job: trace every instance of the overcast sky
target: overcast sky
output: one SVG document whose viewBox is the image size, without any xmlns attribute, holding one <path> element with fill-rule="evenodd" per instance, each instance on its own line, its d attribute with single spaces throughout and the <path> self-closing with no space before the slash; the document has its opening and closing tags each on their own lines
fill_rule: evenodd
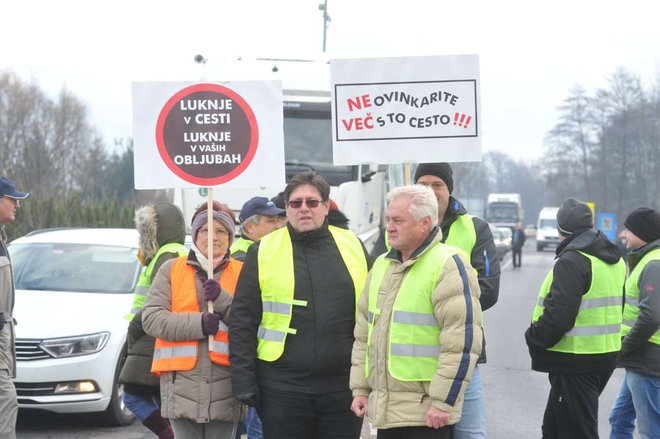
<svg viewBox="0 0 660 439">
<path fill-rule="evenodd" d="M 518 1 L 328 0 L 327 58 L 384 57 L 431 55 L 479 54 L 481 70 L 482 144 L 483 151 L 497 150 L 527 161 L 542 156 L 544 136 L 557 121 L 557 109 L 574 85 L 580 83 L 590 92 L 607 85 L 607 78 L 620 66 L 639 74 L 648 85 L 660 67 L 660 33 L 658 29 L 660 5 L 653 1 Z M 323 38 L 322 14 L 317 7 L 323 0 L 189 0 L 185 1 L 119 0 L 107 1 L 0 0 L 0 70 L 11 69 L 26 81 L 33 80 L 54 96 L 64 86 L 89 106 L 91 120 L 111 147 L 114 138 L 132 137 L 131 81 L 195 81 L 200 79 L 200 67 L 192 61 L 198 52 L 208 58 L 207 69 L 233 57 L 320 58 Z"/>
</svg>

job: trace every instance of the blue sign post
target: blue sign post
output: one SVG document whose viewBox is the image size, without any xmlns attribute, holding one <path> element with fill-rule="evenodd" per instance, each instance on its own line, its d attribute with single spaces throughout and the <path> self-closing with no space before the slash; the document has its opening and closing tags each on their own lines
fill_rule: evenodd
<svg viewBox="0 0 660 439">
<path fill-rule="evenodd" d="M 616 240 L 617 222 L 617 215 L 610 213 L 597 213 L 597 228 L 603 232 L 608 238 L 610 240 L 614 242 Z"/>
</svg>

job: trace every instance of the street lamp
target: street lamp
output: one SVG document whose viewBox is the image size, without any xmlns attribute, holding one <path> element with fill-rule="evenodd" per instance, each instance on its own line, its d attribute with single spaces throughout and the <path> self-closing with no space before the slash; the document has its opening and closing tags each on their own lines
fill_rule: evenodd
<svg viewBox="0 0 660 439">
<path fill-rule="evenodd" d="M 328 0 L 324 0 L 324 4 L 319 4 L 318 7 L 320 11 L 323 11 L 323 52 L 325 52 L 326 48 L 326 33 L 328 25 L 331 20 L 331 18 L 328 13 L 328 9 L 327 6 Z"/>
</svg>

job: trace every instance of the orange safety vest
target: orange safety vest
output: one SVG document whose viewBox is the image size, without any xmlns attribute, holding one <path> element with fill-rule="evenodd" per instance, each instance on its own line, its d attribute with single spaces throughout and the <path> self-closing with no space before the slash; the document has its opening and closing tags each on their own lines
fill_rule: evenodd
<svg viewBox="0 0 660 439">
<path fill-rule="evenodd" d="M 158 338 L 156 340 L 151 372 L 158 375 L 165 371 L 174 371 L 189 370 L 194 369 L 197 359 L 198 340 L 178 341 L 169 341 Z M 195 279 L 195 269 L 187 263 L 187 256 L 177 257 L 170 271 L 171 292 L 171 310 L 175 313 L 187 313 L 200 312 Z M 214 336 L 213 348 L 209 353 L 210 359 L 217 364 L 229 366 L 228 335 L 228 328 L 221 320 L 218 332 Z M 223 288 L 233 296 L 235 291 L 238 278 L 243 264 L 237 260 L 231 258 L 222 272 L 219 281 Z"/>
</svg>

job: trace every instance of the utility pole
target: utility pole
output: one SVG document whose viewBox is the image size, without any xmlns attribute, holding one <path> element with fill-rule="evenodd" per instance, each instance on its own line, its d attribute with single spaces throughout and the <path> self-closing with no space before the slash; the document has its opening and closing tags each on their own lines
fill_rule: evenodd
<svg viewBox="0 0 660 439">
<path fill-rule="evenodd" d="M 324 4 L 319 4 L 319 10 L 323 11 L 323 52 L 327 51 L 326 50 L 326 36 L 328 25 L 331 20 L 330 15 L 329 17 L 327 6 L 328 0 L 324 0 Z"/>
</svg>

